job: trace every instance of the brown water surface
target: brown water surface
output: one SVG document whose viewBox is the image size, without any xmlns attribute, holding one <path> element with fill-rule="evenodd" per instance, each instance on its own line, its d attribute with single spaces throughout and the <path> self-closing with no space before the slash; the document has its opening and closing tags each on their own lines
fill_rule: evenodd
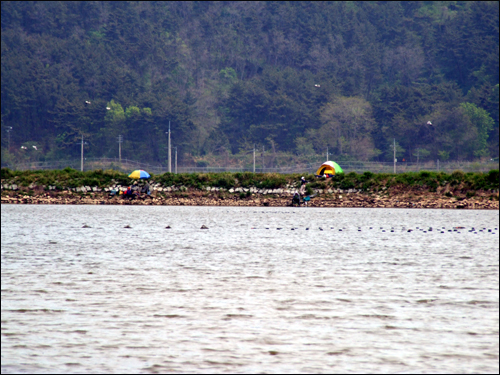
<svg viewBox="0 0 500 375">
<path fill-rule="evenodd" d="M 2 373 L 92 372 L 131 373 L 143 372 L 242 373 L 307 373 L 358 372 L 381 373 L 499 373 L 499 211 L 448 210 L 268 208 L 103 206 L 3 205 L 1 214 L 2 328 Z"/>
</svg>

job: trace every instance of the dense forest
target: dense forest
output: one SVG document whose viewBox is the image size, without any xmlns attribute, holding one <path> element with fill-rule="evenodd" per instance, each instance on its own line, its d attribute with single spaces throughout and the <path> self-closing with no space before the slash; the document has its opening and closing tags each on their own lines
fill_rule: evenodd
<svg viewBox="0 0 500 375">
<path fill-rule="evenodd" d="M 256 147 L 296 156 L 323 153 L 327 147 L 336 160 L 393 160 L 393 138 L 399 158 L 443 160 L 474 160 L 499 157 L 499 3 L 495 1 L 459 1 L 223 2 L 197 1 L 193 2 L 55 1 L 33 2 L 1 1 L 1 97 L 2 165 L 21 160 L 53 160 L 79 157 L 82 136 L 86 143 L 86 155 L 97 157 L 118 157 L 118 135 L 122 135 L 122 157 L 144 162 L 165 163 L 168 127 L 170 123 L 172 144 L 179 149 L 179 161 L 190 164 L 209 156 L 243 154 Z"/>
</svg>

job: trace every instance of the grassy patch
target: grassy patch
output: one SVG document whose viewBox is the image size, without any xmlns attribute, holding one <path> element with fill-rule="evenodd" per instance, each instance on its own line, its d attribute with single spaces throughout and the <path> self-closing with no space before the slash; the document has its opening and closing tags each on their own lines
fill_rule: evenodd
<svg viewBox="0 0 500 375">
<path fill-rule="evenodd" d="M 447 186 L 464 191 L 489 190 L 495 190 L 499 188 L 499 170 L 492 170 L 487 173 L 477 172 L 465 173 L 461 171 L 455 171 L 450 174 L 442 172 L 425 171 L 396 174 L 375 174 L 371 172 L 339 174 L 328 180 L 318 179 L 312 174 L 289 174 L 240 172 L 175 174 L 167 173 L 160 175 L 152 175 L 151 180 L 164 186 L 183 186 L 193 189 L 203 189 L 207 186 L 228 189 L 238 187 L 265 189 L 285 188 L 288 184 L 298 189 L 300 185 L 300 179 L 303 175 L 309 182 L 306 186 L 310 189 L 350 189 L 357 188 L 365 190 L 369 189 L 376 191 L 392 186 L 405 187 L 411 187 L 415 186 L 435 192 L 439 186 Z M 102 188 L 116 183 L 125 186 L 130 185 L 133 181 L 124 173 L 113 170 L 99 170 L 82 172 L 69 168 L 61 170 L 26 171 L 13 171 L 2 167 L 1 174 L 2 179 L 8 183 L 26 187 L 33 184 L 39 186 L 55 186 L 59 190 L 84 186 L 96 186 Z"/>
</svg>

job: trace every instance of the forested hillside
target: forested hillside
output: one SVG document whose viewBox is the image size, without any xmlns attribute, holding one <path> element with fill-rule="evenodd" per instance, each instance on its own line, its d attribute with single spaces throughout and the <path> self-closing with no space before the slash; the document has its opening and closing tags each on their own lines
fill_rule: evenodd
<svg viewBox="0 0 500 375">
<path fill-rule="evenodd" d="M 22 160 L 46 160 L 79 157 L 81 136 L 87 142 L 86 155 L 96 157 L 118 157 L 118 135 L 123 135 L 122 156 L 144 162 L 165 163 L 169 121 L 173 146 L 178 147 L 180 162 L 191 163 L 209 155 L 231 155 L 257 148 L 298 155 L 324 153 L 327 147 L 336 160 L 392 160 L 395 137 L 399 159 L 470 160 L 499 157 L 499 3 L 458 1 L 322 2 L 124 2 L 120 1 L 24 2 L 1 2 L 1 78 L 2 164 Z"/>
</svg>

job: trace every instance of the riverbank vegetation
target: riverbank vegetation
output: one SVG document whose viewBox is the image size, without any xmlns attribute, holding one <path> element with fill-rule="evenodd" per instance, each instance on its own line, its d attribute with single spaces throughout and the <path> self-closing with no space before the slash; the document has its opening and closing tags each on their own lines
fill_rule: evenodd
<svg viewBox="0 0 500 375">
<path fill-rule="evenodd" d="M 314 190 L 340 189 L 345 190 L 353 189 L 361 191 L 379 191 L 392 188 L 403 189 L 415 189 L 432 192 L 436 192 L 438 188 L 446 187 L 448 192 L 456 189 L 471 194 L 475 191 L 499 190 L 499 170 L 492 170 L 487 173 L 465 173 L 459 170 L 452 173 L 422 171 L 397 174 L 376 174 L 372 172 L 340 174 L 328 179 L 317 178 L 312 174 L 303 175 L 308 182 L 307 187 L 310 193 Z M 179 174 L 167 173 L 159 175 L 152 175 L 149 181 L 152 185 L 156 184 L 163 187 L 181 187 L 193 190 L 205 190 L 208 186 L 226 190 L 237 188 L 275 189 L 284 188 L 299 188 L 301 174 L 254 173 L 249 172 L 235 173 L 224 173 L 207 173 Z M 127 174 L 112 170 L 99 170 L 82 172 L 69 168 L 61 170 L 29 171 L 13 171 L 6 168 L 1 168 L 1 179 L 3 188 L 14 184 L 20 188 L 48 190 L 51 185 L 55 191 L 83 186 L 103 188 L 116 185 L 127 186 L 132 184 L 135 180 L 130 179 Z"/>
</svg>

